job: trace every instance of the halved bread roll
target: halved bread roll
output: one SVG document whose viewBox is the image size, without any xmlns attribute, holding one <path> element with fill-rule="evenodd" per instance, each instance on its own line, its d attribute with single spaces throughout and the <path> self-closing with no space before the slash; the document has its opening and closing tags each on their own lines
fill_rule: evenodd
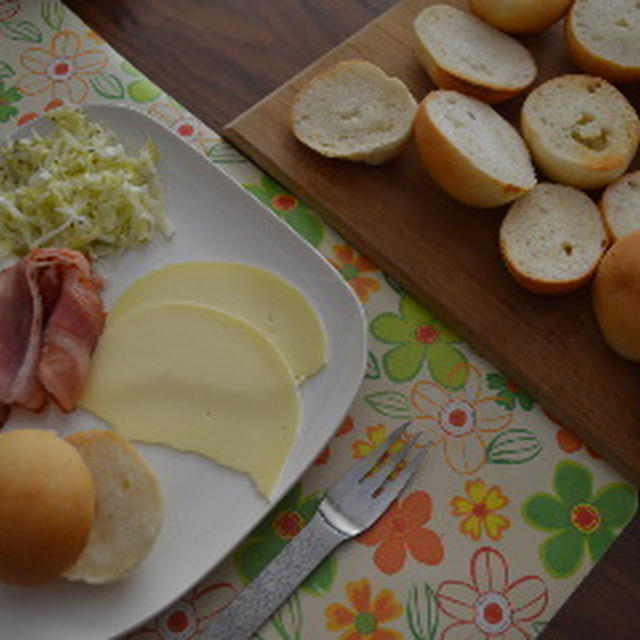
<svg viewBox="0 0 640 640">
<path fill-rule="evenodd" d="M 401 79 L 391 77 L 374 64 L 363 60 L 346 60 L 315 76 L 299 93 L 293 103 L 291 117 L 294 134 L 304 144 L 324 156 L 362 162 L 375 165 L 384 163 L 399 153 L 411 136 L 411 128 L 416 109 L 417 103 Z"/>
<path fill-rule="evenodd" d="M 73 566 L 64 573 L 65 578 L 95 584 L 112 582 L 128 575 L 148 554 L 159 532 L 163 518 L 162 496 L 155 475 L 134 446 L 113 431 L 97 429 L 70 434 L 66 439 L 78 452 L 91 472 L 96 490 L 96 514 L 87 545 Z"/>
<path fill-rule="evenodd" d="M 606 227 L 611 239 L 615 241 L 632 232 L 640 229 L 640 170 L 627 174 L 608 186 L 604 191 L 600 202 L 600 206 Z"/>
<path fill-rule="evenodd" d="M 640 362 L 640 231 L 635 231 L 616 242 L 606 254 L 598 268 L 592 291 L 595 314 L 606 341 L 620 356 L 631 361 Z"/>
<path fill-rule="evenodd" d="M 569 13 L 565 26 L 566 43 L 569 52 L 576 65 L 586 72 L 603 77 L 612 82 L 629 82 L 640 79 L 640 4 L 635 0 L 576 0 Z"/>
<path fill-rule="evenodd" d="M 623 94 L 606 80 L 588 75 L 569 74 L 554 78 L 540 85 L 529 94 L 523 105 L 521 116 L 522 131 L 537 165 L 550 179 L 579 188 L 594 189 L 611 183 L 626 171 L 637 150 L 639 137 L 639 121 L 637 113 Z"/>
<path fill-rule="evenodd" d="M 436 183 L 453 198 L 475 207 L 485 208 L 494 207 L 510 202 L 530 190 L 536 183 L 535 173 L 527 147 L 515 128 L 486 103 L 454 91 L 434 90 L 428 94 L 419 106 L 414 125 L 414 133 L 418 152 L 425 167 Z"/>
<path fill-rule="evenodd" d="M 519 284 L 535 293 L 557 294 L 570 292 L 584 285 L 591 279 L 608 244 L 607 235 L 597 206 L 585 193 L 572 187 L 543 182 L 512 204 L 500 227 L 500 250 L 506 267 Z"/>
<path fill-rule="evenodd" d="M 493 26 L 508 33 L 521 34 L 535 33 L 545 30 L 561 18 L 568 10 L 574 0 L 470 0 L 470 7 L 475 14 Z"/>
<path fill-rule="evenodd" d="M 529 87 L 537 75 L 537 68 L 531 53 L 516 40 L 489 25 L 476 16 L 450 5 L 438 4 L 423 9 L 414 20 L 418 59 L 436 85 L 441 88 L 456 90 L 493 104 L 510 98 Z"/>
</svg>

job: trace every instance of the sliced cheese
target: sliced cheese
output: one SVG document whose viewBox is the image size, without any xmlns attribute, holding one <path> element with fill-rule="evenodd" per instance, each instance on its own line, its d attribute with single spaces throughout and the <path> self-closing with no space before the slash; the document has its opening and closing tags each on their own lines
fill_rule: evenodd
<svg viewBox="0 0 640 640">
<path fill-rule="evenodd" d="M 107 326 L 94 354 L 86 388 L 79 404 L 103 419 L 124 436 L 135 441 L 164 444 L 179 450 L 198 453 L 209 457 L 219 463 L 250 475 L 258 488 L 266 496 L 270 495 L 294 441 L 299 423 L 300 409 L 297 387 L 290 370 L 279 351 L 251 325 L 231 315 L 206 306 L 187 303 L 168 303 L 142 307 L 123 316 Z"/>
<path fill-rule="evenodd" d="M 326 340 L 321 321 L 311 304 L 301 292 L 281 277 L 270 271 L 250 265 L 236 263 L 212 262 L 186 262 L 171 264 L 149 273 L 134 283 L 119 299 L 110 312 L 110 323 L 128 313 L 149 304 L 172 302 L 188 302 L 204 304 L 234 315 L 253 325 L 272 341 L 281 352 L 299 382 L 317 372 L 326 363 Z"/>
</svg>

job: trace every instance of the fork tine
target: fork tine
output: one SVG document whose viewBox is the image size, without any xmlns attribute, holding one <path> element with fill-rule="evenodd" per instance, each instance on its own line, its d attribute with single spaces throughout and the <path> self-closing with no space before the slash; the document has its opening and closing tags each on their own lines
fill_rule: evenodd
<svg viewBox="0 0 640 640">
<path fill-rule="evenodd" d="M 392 480 L 385 484 L 382 491 L 374 500 L 377 512 L 376 519 L 384 513 L 394 499 L 396 499 L 421 464 L 434 442 L 429 440 L 422 451 L 414 457 L 404 469 Z"/>
<path fill-rule="evenodd" d="M 420 432 L 412 437 L 403 447 L 393 454 L 373 476 L 365 478 L 360 484 L 363 490 L 370 494 L 374 494 L 389 478 L 396 468 L 406 457 L 413 447 L 416 442 L 423 434 Z"/>
<path fill-rule="evenodd" d="M 403 434 L 411 423 L 409 420 L 393 431 L 389 437 L 374 450 L 351 467 L 340 479 L 338 483 L 342 486 L 346 484 L 359 482 L 377 463 L 380 459 Z"/>
</svg>

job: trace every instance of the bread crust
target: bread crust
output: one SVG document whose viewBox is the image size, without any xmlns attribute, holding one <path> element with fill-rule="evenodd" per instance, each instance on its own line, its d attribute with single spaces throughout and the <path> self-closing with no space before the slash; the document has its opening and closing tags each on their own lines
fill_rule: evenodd
<svg viewBox="0 0 640 640">
<path fill-rule="evenodd" d="M 614 244 L 600 263 L 592 288 L 593 305 L 596 317 L 604 338 L 611 348 L 623 358 L 635 362 L 640 362 L 640 230 L 623 237 Z"/>
<path fill-rule="evenodd" d="M 436 183 L 453 198 L 470 206 L 481 208 L 494 208 L 512 201 L 529 190 L 517 185 L 501 182 L 474 165 L 443 133 L 430 118 L 428 110 L 430 102 L 445 90 L 434 90 L 427 95 L 419 106 L 414 123 L 414 136 L 418 153 L 425 168 Z"/>
<path fill-rule="evenodd" d="M 482 85 L 465 76 L 438 64 L 427 48 L 418 41 L 417 46 L 418 58 L 433 82 L 439 89 L 454 90 L 481 100 L 489 104 L 497 104 L 512 98 L 528 89 L 534 81 L 534 76 L 528 84 L 512 89 L 486 84 Z"/>
<path fill-rule="evenodd" d="M 94 519 L 95 490 L 89 470 L 76 450 L 53 432 L 40 429 L 16 429 L 0 434 L 0 580 L 20 586 L 39 586 L 57 578 L 74 563 L 86 546 Z"/>
<path fill-rule="evenodd" d="M 497 28 L 510 34 L 523 34 L 538 33 L 548 28 L 564 16 L 572 4 L 573 0 L 477 0 L 470 0 L 470 7 L 475 14 Z"/>
<path fill-rule="evenodd" d="M 573 62 L 581 69 L 587 73 L 604 78 L 612 83 L 629 83 L 640 79 L 640 67 L 625 66 L 613 60 L 605 58 L 588 48 L 577 36 L 574 24 L 575 23 L 576 1 L 569 11 L 564 27 L 566 48 Z"/>
</svg>

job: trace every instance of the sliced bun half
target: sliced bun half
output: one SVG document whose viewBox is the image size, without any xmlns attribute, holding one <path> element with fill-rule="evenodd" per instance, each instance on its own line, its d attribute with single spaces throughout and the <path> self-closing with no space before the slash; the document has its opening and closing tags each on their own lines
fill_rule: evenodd
<svg viewBox="0 0 640 640">
<path fill-rule="evenodd" d="M 470 0 L 470 7 L 476 15 L 495 27 L 506 32 L 516 34 L 525 34 L 543 31 L 559 20 L 568 10 L 574 0 Z"/>
<path fill-rule="evenodd" d="M 82 458 L 74 448 L 51 431 L 38 429 L 14 429 L 0 434 L 0 580 L 19 586 L 39 586 L 57 578 L 76 561 L 87 544 L 94 519 L 95 492 L 92 477 Z"/>
<path fill-rule="evenodd" d="M 593 276 L 608 243 L 607 236 L 598 207 L 585 193 L 572 187 L 543 182 L 512 204 L 500 227 L 500 248 L 503 259 L 509 271 L 518 283 L 534 293 L 558 294 L 570 292 L 586 284 Z"/>
<path fill-rule="evenodd" d="M 583 70 L 591 74 L 601 76 L 612 82 L 630 82 L 640 79 L 640 4 L 635 0 L 576 0 L 570 11 L 565 24 L 566 41 L 568 50 L 575 63 Z"/>
<path fill-rule="evenodd" d="M 621 176 L 627 169 L 637 150 L 639 134 L 639 121 L 637 113 L 624 95 L 615 87 L 604 79 L 582 74 L 569 74 L 554 78 L 540 85 L 529 94 L 523 105 L 521 116 L 522 132 L 540 169 L 552 180 L 579 188 L 593 189 L 605 186 Z"/>
<path fill-rule="evenodd" d="M 346 60 L 315 76 L 298 94 L 293 104 L 291 117 L 294 135 L 304 144 L 324 156 L 368 163 L 376 165 L 388 161 L 400 152 L 409 139 L 417 103 L 401 79 L 391 77 L 374 64 L 363 60 Z"/>
<path fill-rule="evenodd" d="M 615 241 L 632 232 L 640 229 L 640 171 L 634 171 L 623 176 L 604 190 L 600 203 L 600 207 L 602 212 L 607 230 L 612 240 Z"/>
<path fill-rule="evenodd" d="M 436 90 L 429 93 L 419 106 L 414 125 L 415 140 L 420 157 L 426 169 L 437 184 L 452 197 L 471 206 L 483 208 L 495 207 L 510 202 L 530 190 L 537 182 L 527 147 L 515 128 L 486 103 L 455 91 Z"/>
<path fill-rule="evenodd" d="M 73 566 L 65 572 L 64 577 L 95 584 L 112 582 L 124 577 L 133 571 L 148 554 L 159 532 L 163 518 L 162 496 L 155 475 L 134 446 L 110 430 L 90 430 L 69 435 L 66 440 L 75 448 L 90 470 L 96 489 L 96 517 L 86 547 Z"/>
<path fill-rule="evenodd" d="M 619 240 L 613 245 L 604 257 L 598 269 L 592 290 L 595 313 L 604 337 L 609 345 L 623 358 L 640 363 L 640 231 L 635 231 Z"/>
<path fill-rule="evenodd" d="M 516 40 L 491 26 L 476 16 L 450 5 L 436 4 L 423 9 L 414 20 L 418 59 L 435 84 L 440 88 L 456 90 L 489 103 L 497 103 L 512 97 L 529 87 L 537 75 L 537 68 L 531 53 Z"/>
</svg>

